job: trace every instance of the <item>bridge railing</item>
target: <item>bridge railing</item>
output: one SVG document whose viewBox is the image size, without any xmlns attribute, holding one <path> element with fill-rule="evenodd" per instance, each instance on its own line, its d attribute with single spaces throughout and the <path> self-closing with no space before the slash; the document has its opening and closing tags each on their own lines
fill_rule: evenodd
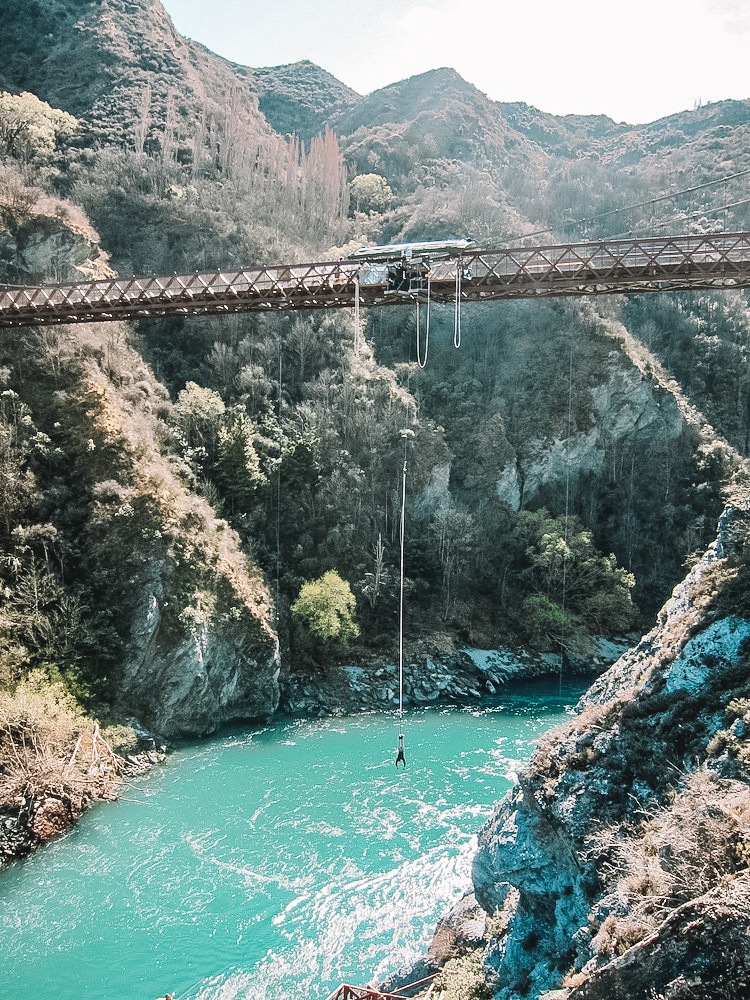
<svg viewBox="0 0 750 1000">
<path fill-rule="evenodd" d="M 592 242 L 549 246 L 469 249 L 450 259 L 422 257 L 377 262 L 337 261 L 179 275 L 105 279 L 74 284 L 0 288 L 0 327 L 6 327 L 130 319 L 169 315 L 195 315 L 277 310 L 295 310 L 396 304 L 430 294 L 437 302 L 449 302 L 459 295 L 462 302 L 542 296 L 584 295 L 636 291 L 750 287 L 750 233 L 744 232 Z"/>
<path fill-rule="evenodd" d="M 702 282 L 715 283 L 718 279 L 747 281 L 750 258 L 750 233 L 735 233 L 593 242 L 576 244 L 500 249 L 470 255 L 473 285 L 506 285 L 509 291 L 513 285 L 531 285 L 551 291 L 571 283 L 607 283 L 613 286 L 611 290 L 627 290 L 631 286 L 663 280 L 668 281 L 681 277 L 697 286 Z"/>
</svg>

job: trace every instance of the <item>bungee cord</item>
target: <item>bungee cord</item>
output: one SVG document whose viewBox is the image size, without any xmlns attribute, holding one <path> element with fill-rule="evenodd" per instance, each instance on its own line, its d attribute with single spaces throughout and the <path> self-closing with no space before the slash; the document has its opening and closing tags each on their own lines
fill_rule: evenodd
<svg viewBox="0 0 750 1000">
<path fill-rule="evenodd" d="M 420 369 L 426 368 L 429 347 L 430 319 L 431 281 L 429 273 L 427 279 L 426 321 L 425 339 L 424 346 L 424 354 L 421 358 L 420 313 L 420 303 L 418 298 L 416 301 L 416 349 L 417 363 Z"/>
<path fill-rule="evenodd" d="M 354 313 L 354 348 L 355 354 L 359 352 L 362 338 L 361 318 L 360 283 L 358 271 L 354 277 L 355 294 Z"/>
<path fill-rule="evenodd" d="M 282 340 L 279 336 L 278 341 L 277 409 L 277 427 L 279 443 L 279 452 L 276 473 L 276 514 L 275 537 L 275 615 L 276 625 L 278 631 L 280 619 L 280 568 L 281 558 L 280 535 L 281 511 L 281 474 L 283 443 L 283 436 L 281 420 L 282 408 Z"/>
<path fill-rule="evenodd" d="M 463 266 L 460 257 L 456 262 L 455 293 L 454 324 L 454 348 L 459 349 L 461 344 L 461 296 L 462 274 Z"/>
<path fill-rule="evenodd" d="M 431 277 L 428 271 L 427 279 L 426 316 L 424 340 L 424 353 L 422 353 L 422 344 L 420 314 L 420 300 L 416 298 L 416 355 L 418 367 L 422 370 L 426 367 L 429 347 L 431 305 Z M 455 297 L 453 343 L 455 348 L 459 349 L 461 345 L 461 310 L 462 266 L 461 260 L 457 259 L 455 282 Z"/>
<path fill-rule="evenodd" d="M 404 609 L 404 555 L 405 521 L 406 476 L 407 472 L 406 449 L 406 433 L 404 433 L 404 457 L 402 473 L 400 532 L 399 621 L 398 669 L 399 673 L 399 707 L 398 711 L 399 731 L 396 764 L 396 768 L 401 762 L 406 767 L 404 748 L 403 721 L 403 702 L 404 680 L 403 657 Z"/>
<path fill-rule="evenodd" d="M 562 701 L 562 685 L 564 662 L 566 655 L 566 642 L 567 634 L 565 617 L 567 597 L 567 578 L 569 543 L 570 479 L 570 443 L 572 428 L 573 370 L 573 340 L 571 332 L 569 339 L 568 403 L 565 457 L 565 496 L 563 566 L 562 589 L 561 601 L 562 607 L 561 656 L 559 678 L 559 697 Z"/>
</svg>

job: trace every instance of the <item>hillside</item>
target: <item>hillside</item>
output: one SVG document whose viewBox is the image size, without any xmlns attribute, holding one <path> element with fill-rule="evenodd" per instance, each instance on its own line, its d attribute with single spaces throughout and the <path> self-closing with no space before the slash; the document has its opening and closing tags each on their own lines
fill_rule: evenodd
<svg viewBox="0 0 750 1000">
<path fill-rule="evenodd" d="M 177 33 L 160 3 L 149 0 L 56 0 L 42 4 L 8 0 L 4 9 L 6 28 L 3 38 L 0 89 L 25 90 L 87 122 L 88 142 L 125 144 L 138 149 L 145 143 L 151 149 L 164 138 L 179 145 L 198 119 L 206 128 L 212 118 L 219 128 L 229 114 L 261 135 L 271 131 L 258 109 L 257 94 L 246 74 Z"/>
<path fill-rule="evenodd" d="M 104 2 L 11 9 L 3 62 L 7 87 L 33 86 L 38 96 L 77 116 L 81 128 L 51 182 L 60 193 L 83 205 L 118 271 L 168 271 L 302 255 L 350 238 L 413 238 L 467 233 L 480 237 L 525 229 L 637 199 L 681 158 L 680 173 L 706 177 L 708 152 L 732 121 L 724 168 L 736 172 L 743 164 L 736 155 L 747 121 L 743 103 L 700 109 L 634 131 L 603 118 L 555 118 L 525 106 L 493 103 L 450 69 L 435 70 L 360 98 L 310 63 L 255 71 L 232 65 L 178 36 L 159 4 Z M 459 537 L 486 516 L 507 532 L 497 500 L 561 514 L 561 460 L 574 511 L 605 552 L 610 548 L 636 577 L 636 599 L 647 619 L 678 575 L 689 546 L 707 542 L 721 505 L 718 490 L 734 459 L 714 443 L 714 430 L 742 454 L 748 436 L 742 359 L 748 318 L 741 296 L 730 309 L 710 312 L 723 323 L 720 349 L 697 331 L 713 300 L 699 295 L 687 310 L 614 302 L 594 307 L 522 304 L 492 311 L 480 307 L 465 310 L 468 351 L 445 350 L 447 311 L 436 315 L 432 366 L 418 377 L 408 368 L 408 389 L 447 447 L 438 478 L 445 484 L 422 515 L 448 514 Z M 142 348 L 174 396 L 196 376 L 233 405 L 241 401 L 251 422 L 262 424 L 275 391 L 259 374 L 275 351 L 282 323 L 237 317 L 231 327 L 211 321 L 162 321 L 142 328 Z M 315 403 L 315 383 L 328 368 L 323 328 L 313 321 L 303 349 L 299 323 L 293 336 L 302 360 L 286 388 L 290 417 L 300 402 Z M 703 427 L 678 415 L 663 425 L 646 415 L 670 393 L 668 372 L 650 385 L 641 381 L 644 362 L 655 372 L 660 350 L 691 401 L 710 418 Z M 397 312 L 370 320 L 375 358 L 389 369 L 411 359 L 402 337 L 412 320 Z M 391 188 L 391 204 L 347 219 L 341 178 L 379 173 Z M 689 372 L 721 363 L 726 381 L 742 380 L 735 404 L 728 408 L 726 392 Z M 685 365 L 668 340 L 679 313 L 681 325 L 696 326 L 687 352 L 706 351 Z M 365 573 L 371 541 L 344 556 L 341 568 L 350 578 Z M 277 136 L 259 110 L 260 100 L 278 126 L 311 140 L 308 151 Z M 629 322 L 656 357 L 634 359 L 626 335 Z M 467 561 L 452 582 L 453 595 L 470 598 L 467 582 L 476 572 Z M 722 456 L 700 495 L 692 489 L 708 472 L 702 450 Z M 676 458 L 665 484 L 659 455 L 663 447 Z M 565 385 L 560 358 L 574 350 L 572 379 Z M 669 546 L 655 565 L 649 553 L 654 536 Z M 559 403 L 540 412 L 531 401 L 551 392 Z M 337 138 L 312 141 L 312 127 L 336 129 Z M 71 56 L 91 70 L 91 78 L 70 75 Z M 575 396 L 574 420 L 564 427 L 565 395 Z M 445 570 L 430 558 L 424 566 L 425 580 Z M 500 568 L 490 559 L 479 578 L 490 581 Z M 515 609 L 490 617 L 506 629 Z M 590 225 L 607 230 L 625 221 L 618 217 Z M 584 326 L 588 336 L 578 349 L 569 345 Z M 330 529 L 320 525 L 311 541 L 317 547 Z M 31 44 L 44 38 L 44 58 L 35 57 Z M 95 153 L 85 147 L 95 136 L 106 145 Z M 660 505 L 660 490 L 679 500 Z M 629 161 L 616 174 L 615 154 Z M 625 405 L 629 415 L 620 419 L 612 408 Z M 239 387 L 252 369 L 253 387 Z M 545 442 L 558 440 L 557 458 Z M 626 151 L 640 148 L 638 164 Z"/>
<path fill-rule="evenodd" d="M 296 517 L 291 508 L 278 542 L 289 604 L 301 579 L 334 565 L 354 585 L 364 586 L 375 545 L 389 519 L 389 503 L 366 499 L 356 480 L 376 484 L 386 472 L 382 460 L 397 444 L 380 425 L 378 461 L 368 458 L 381 383 L 387 398 L 399 393 L 391 369 L 407 391 L 394 425 L 422 414 L 422 454 L 414 457 L 415 486 L 429 491 L 412 512 L 417 531 L 465 553 L 460 562 L 432 543 L 412 563 L 419 588 L 450 628 L 486 642 L 529 638 L 519 626 L 519 607 L 534 596 L 535 574 L 527 561 L 536 543 L 517 546 L 518 515 L 546 509 L 553 518 L 573 513 L 601 551 L 635 574 L 635 619 L 646 624 L 680 574 L 686 556 L 708 540 L 721 508 L 721 485 L 738 462 L 748 436 L 744 363 L 749 316 L 741 295 L 720 309 L 710 296 L 696 296 L 683 308 L 661 298 L 656 303 L 536 304 L 464 309 L 465 349 L 449 348 L 450 312 L 435 310 L 431 366 L 417 373 L 408 339 L 414 318 L 397 310 L 369 318 L 372 358 L 351 358 L 344 373 L 332 360 L 347 335 L 345 319 L 235 317 L 232 322 L 171 320 L 142 325 L 139 346 L 174 398 L 196 379 L 250 423 L 261 472 L 252 510 L 243 510 L 212 458 L 186 444 L 195 481 L 209 484 L 212 495 L 272 573 L 273 521 L 268 490 L 280 438 L 289 455 L 281 495 L 311 495 L 301 506 L 326 512 L 305 525 L 305 546 L 294 541 Z M 84 206 L 116 270 L 165 271 L 309 255 L 325 244 L 358 238 L 405 238 L 518 231 L 635 199 L 679 157 L 704 181 L 707 152 L 730 120 L 735 123 L 726 157 L 733 156 L 745 123 L 743 104 L 698 110 L 635 131 L 602 118 L 554 118 L 525 105 L 497 105 L 448 68 L 435 70 L 360 98 L 309 62 L 256 71 L 229 64 L 177 35 L 159 4 L 106 2 L 61 5 L 55 14 L 13 7 L 4 63 L 7 87 L 34 86 L 40 97 L 76 115 L 81 127 L 64 154 L 64 170 L 37 165 L 37 179 Z M 347 216 L 342 183 L 364 173 L 383 176 L 391 191 L 391 204 Z M 311 430 L 315 441 L 309 469 L 323 478 L 310 483 L 291 460 Z M 641 161 L 619 169 L 608 162 L 617 150 L 651 142 Z M 277 135 L 258 109 L 261 102 L 279 127 L 309 140 L 308 149 Z M 474 540 L 487 522 L 498 534 L 498 547 L 488 550 Z M 71 53 L 92 69 L 92 81 L 70 77 Z M 271 375 L 282 340 L 286 357 L 279 386 Z M 355 417 L 345 400 L 349 391 L 369 402 Z M 702 315 L 711 316 L 719 341 L 701 335 Z M 347 388 L 332 409 L 326 379 Z M 679 352 L 671 346 L 678 317 L 686 337 Z M 45 58 L 33 58 L 30 39 L 44 37 Z M 336 129 L 326 139 L 310 137 L 313 126 Z M 96 152 L 86 147 L 95 135 L 106 144 Z M 592 611 L 580 606 L 575 631 Z M 364 514 L 369 529 L 351 534 Z M 659 136 L 671 138 L 659 160 Z M 691 417 L 691 402 L 708 420 Z M 327 475 L 336 468 L 349 486 Z M 643 343 L 635 349 L 629 323 Z M 44 35 L 28 32 L 33 19 Z"/>
<path fill-rule="evenodd" d="M 281 135 L 294 134 L 306 142 L 323 132 L 335 117 L 359 102 L 361 97 L 324 70 L 307 60 L 298 63 L 275 67 L 257 68 L 252 71 L 253 79 L 258 89 L 260 110 L 273 129 Z"/>
</svg>

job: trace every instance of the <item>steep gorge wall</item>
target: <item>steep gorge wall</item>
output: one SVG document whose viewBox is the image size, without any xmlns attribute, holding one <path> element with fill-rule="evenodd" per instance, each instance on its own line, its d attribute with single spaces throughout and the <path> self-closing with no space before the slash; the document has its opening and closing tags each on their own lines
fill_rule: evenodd
<svg viewBox="0 0 750 1000">
<path fill-rule="evenodd" d="M 749 730 L 746 716 L 750 651 L 750 608 L 744 595 L 747 582 L 746 546 L 750 530 L 750 512 L 745 505 L 728 507 L 720 521 L 718 538 L 665 605 L 656 627 L 594 684 L 581 703 L 577 719 L 544 740 L 516 785 L 481 831 L 473 876 L 477 899 L 501 932 L 490 937 L 484 959 L 496 997 L 505 1000 L 518 996 L 566 998 L 645 997 L 648 990 L 670 997 L 693 996 L 688 990 L 699 982 L 702 996 L 745 996 L 750 968 L 744 911 L 749 885 L 742 830 L 750 811 L 750 777 L 745 750 Z M 738 946 L 730 956 L 720 943 L 723 932 Z M 658 832 L 663 848 L 643 846 L 644 828 L 656 844 Z M 717 817 L 734 817 L 721 826 Z"/>
<path fill-rule="evenodd" d="M 93 358 L 86 362 L 81 390 L 89 434 L 86 453 L 76 455 L 90 500 L 83 540 L 104 604 L 109 598 L 125 617 L 119 629 L 124 638 L 122 658 L 109 681 L 116 707 L 166 737 L 208 732 L 233 719 L 264 720 L 272 715 L 279 702 L 279 646 L 272 620 L 272 601 L 262 574 L 242 552 L 239 537 L 207 502 L 190 491 L 161 450 L 160 440 L 165 431 L 150 408 L 163 392 L 135 353 L 120 345 L 116 384 Z M 92 326 L 94 340 L 105 334 Z"/>
<path fill-rule="evenodd" d="M 28 414 L 22 419 L 41 434 L 47 459 L 24 471 L 32 492 L 28 509 L 15 511 L 21 533 L 54 537 L 69 594 L 59 599 L 83 610 L 88 624 L 68 626 L 68 642 L 84 641 L 77 653 L 87 682 L 110 701 L 116 712 L 167 738 L 208 732 L 233 719 L 266 720 L 278 708 L 280 657 L 270 595 L 259 569 L 243 554 L 238 536 L 207 502 L 190 490 L 187 475 L 169 448 L 169 395 L 128 342 L 130 330 L 122 324 L 95 324 L 29 332 L 20 344 L 7 337 L 0 351 L 4 396 L 18 399 Z M 96 277 L 108 272 L 96 233 L 80 218 L 73 221 L 44 212 L 28 221 L 24 253 L 8 239 L 30 282 L 49 280 L 63 264 L 70 270 L 59 276 L 71 280 L 79 268 L 89 265 Z M 86 652 L 86 629 L 100 629 L 100 647 Z M 19 549 L 19 567 L 34 558 L 27 547 Z M 43 516 L 49 523 L 35 527 L 33 520 Z M 3 460 L 13 463 L 10 448 Z M 29 463 L 20 451 L 16 461 Z"/>
<path fill-rule="evenodd" d="M 417 515 L 456 510 L 486 523 L 503 523 L 499 510 L 534 511 L 543 508 L 555 515 L 572 514 L 592 534 L 595 545 L 636 576 L 634 600 L 641 614 L 641 627 L 648 627 L 670 590 L 683 575 L 686 555 L 702 551 L 711 540 L 723 505 L 722 485 L 742 460 L 705 420 L 651 353 L 631 336 L 621 320 L 622 303 L 618 298 L 569 302 L 502 303 L 493 308 L 464 308 L 462 346 L 456 351 L 443 313 L 435 313 L 429 367 L 409 377 L 422 412 L 443 428 L 450 458 L 437 469 Z M 387 359 L 392 351 L 391 340 L 379 349 Z M 490 532 L 486 549 L 492 554 L 493 539 Z M 391 339 L 395 333 L 379 320 Z"/>
<path fill-rule="evenodd" d="M 621 354 L 613 349 L 596 384 L 586 389 L 587 398 L 583 403 L 590 412 L 591 426 L 575 430 L 569 437 L 564 430 L 552 437 L 535 437 L 523 442 L 521 455 L 514 451 L 512 462 L 503 467 L 497 483 L 497 494 L 514 509 L 519 509 L 523 502 L 532 503 L 551 488 L 563 489 L 568 477 L 578 480 L 583 476 L 604 477 L 608 475 L 607 462 L 616 461 L 616 453 L 627 447 L 641 449 L 644 462 L 649 453 L 667 448 L 685 433 L 686 423 L 673 397 L 651 381 L 646 381 L 638 371 L 624 365 Z M 576 406 L 583 404 L 577 390 Z"/>
<path fill-rule="evenodd" d="M 138 602 L 130 626 L 130 638 L 115 698 L 125 714 L 137 713 L 139 722 L 167 738 L 211 732 L 223 723 L 235 720 L 265 721 L 273 715 L 278 705 L 280 668 L 278 642 L 270 626 L 268 613 L 261 616 L 249 608 L 227 580 L 217 581 L 216 596 L 210 592 L 202 594 L 204 600 L 217 596 L 217 605 L 210 616 L 193 605 L 181 610 L 196 610 L 186 638 L 175 641 L 172 629 L 163 627 L 164 607 L 168 600 L 169 589 L 164 587 L 163 566 L 155 563 L 139 582 Z"/>
</svg>

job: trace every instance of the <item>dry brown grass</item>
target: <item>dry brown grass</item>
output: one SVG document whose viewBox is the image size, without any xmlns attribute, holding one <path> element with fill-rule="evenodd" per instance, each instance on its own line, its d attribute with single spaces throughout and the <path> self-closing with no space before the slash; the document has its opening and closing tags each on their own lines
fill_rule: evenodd
<svg viewBox="0 0 750 1000">
<path fill-rule="evenodd" d="M 50 795 L 72 802 L 79 811 L 90 798 L 111 796 L 120 768 L 119 759 L 102 736 L 97 723 L 86 717 L 78 704 L 60 681 L 50 681 L 40 670 L 24 678 L 13 691 L 0 691 L 0 804 L 12 809 L 29 808 L 31 803 Z"/>
<path fill-rule="evenodd" d="M 750 863 L 750 788 L 740 782 L 722 779 L 706 769 L 690 774 L 669 807 L 644 816 L 638 829 L 622 830 L 610 829 L 592 839 L 592 852 L 598 859 L 599 874 L 608 890 L 624 904 L 625 912 L 612 913 L 604 919 L 592 941 L 593 952 L 603 956 L 621 954 L 652 931 L 674 908 L 701 895 L 747 868 Z"/>
</svg>

